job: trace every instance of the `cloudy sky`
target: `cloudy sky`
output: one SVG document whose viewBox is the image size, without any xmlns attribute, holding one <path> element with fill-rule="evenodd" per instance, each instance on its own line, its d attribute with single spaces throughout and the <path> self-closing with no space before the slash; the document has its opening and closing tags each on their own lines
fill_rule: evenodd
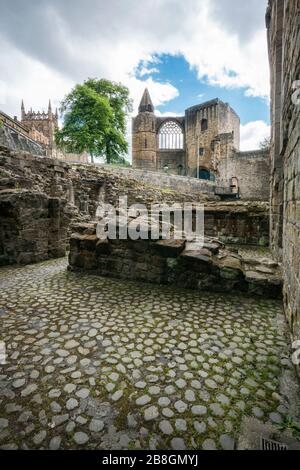
<svg viewBox="0 0 300 470">
<path fill-rule="evenodd" d="M 158 114 L 182 114 L 187 107 L 217 97 L 231 104 L 241 117 L 242 127 L 242 149 L 254 149 L 269 132 L 269 116 L 268 101 L 269 83 L 267 49 L 264 17 L 267 0 L 170 0 L 0 0 L 0 109 L 11 115 L 19 114 L 20 102 L 23 97 L 26 106 L 41 110 L 47 108 L 48 98 L 56 107 L 73 85 L 90 77 L 106 78 L 124 83 L 129 87 L 136 110 L 144 88 L 148 87 Z"/>
</svg>

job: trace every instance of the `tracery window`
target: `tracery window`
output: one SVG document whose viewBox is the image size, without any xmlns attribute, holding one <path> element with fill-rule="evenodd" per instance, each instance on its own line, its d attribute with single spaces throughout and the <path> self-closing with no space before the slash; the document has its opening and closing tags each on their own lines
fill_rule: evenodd
<svg viewBox="0 0 300 470">
<path fill-rule="evenodd" d="M 171 149 L 176 150 L 183 149 L 184 139 L 182 130 L 180 126 L 174 121 L 168 121 L 161 126 L 159 133 L 159 149 Z"/>
</svg>

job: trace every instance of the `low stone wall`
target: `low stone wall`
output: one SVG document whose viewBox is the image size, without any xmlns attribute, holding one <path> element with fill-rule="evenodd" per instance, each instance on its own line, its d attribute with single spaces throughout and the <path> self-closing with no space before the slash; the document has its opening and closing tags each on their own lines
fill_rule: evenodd
<svg viewBox="0 0 300 470">
<path fill-rule="evenodd" d="M 205 205 L 205 235 L 217 238 L 227 244 L 251 245 L 264 246 L 268 246 L 269 242 L 269 204 L 261 202 L 232 201 L 234 202 L 207 202 Z"/>
<path fill-rule="evenodd" d="M 185 178 L 178 177 L 182 185 L 178 184 L 178 190 L 165 187 L 162 180 L 159 186 L 145 182 L 148 177 L 145 173 L 145 180 L 137 170 L 130 170 L 108 166 L 96 166 L 89 164 L 73 164 L 50 158 L 37 157 L 27 153 L 13 152 L 0 146 L 0 189 L 13 188 L 21 188 L 39 191 L 49 195 L 66 199 L 75 204 L 80 212 L 94 217 L 99 201 L 113 204 L 117 203 L 119 196 L 127 195 L 129 204 L 138 203 L 150 204 L 164 202 L 203 202 L 209 200 L 219 200 L 212 193 L 201 192 L 201 185 L 197 185 L 197 191 L 190 193 L 190 187 L 184 185 Z M 157 172 L 155 177 L 159 180 L 159 176 Z"/>
<path fill-rule="evenodd" d="M 191 244 L 183 240 L 123 240 L 97 239 L 95 224 L 76 225 L 70 243 L 69 266 L 71 270 L 83 270 L 106 276 L 145 281 L 151 283 L 168 284 L 183 288 L 233 293 L 241 292 L 271 297 L 280 297 L 282 291 L 280 270 L 277 264 L 270 259 L 244 258 L 239 254 L 237 250 L 229 251 L 216 242 L 205 243 L 202 249 L 192 250 Z"/>
<path fill-rule="evenodd" d="M 109 168 L 109 171 L 116 172 L 120 175 L 126 176 L 137 180 L 149 185 L 153 185 L 158 187 L 192 194 L 207 193 L 214 196 L 215 183 L 186 176 L 173 175 L 162 172 L 147 170 L 143 170 L 128 168 L 115 168 L 112 166 L 103 165 L 104 168 Z"/>
<path fill-rule="evenodd" d="M 0 265 L 13 264 L 28 264 L 52 258 L 65 256 L 67 243 L 67 230 L 70 221 L 63 204 L 58 198 L 49 198 L 48 195 L 26 191 L 11 191 L 0 191 L 0 212 L 1 216 L 0 235 Z"/>
</svg>

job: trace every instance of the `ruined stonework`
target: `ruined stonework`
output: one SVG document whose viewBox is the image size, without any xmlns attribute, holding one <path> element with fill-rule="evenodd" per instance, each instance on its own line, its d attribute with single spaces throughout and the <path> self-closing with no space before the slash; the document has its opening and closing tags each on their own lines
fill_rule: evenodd
<svg viewBox="0 0 300 470">
<path fill-rule="evenodd" d="M 272 261 L 269 257 L 260 256 L 256 251 L 243 253 L 243 250 L 227 249 L 219 242 L 215 240 L 207 239 L 203 248 L 194 250 L 191 244 L 184 239 L 180 240 L 164 240 L 160 239 L 138 240 L 98 239 L 96 232 L 96 224 L 76 224 L 70 242 L 70 248 L 69 265 L 71 270 L 80 270 L 93 272 L 101 275 L 126 279 L 140 280 L 152 283 L 165 284 L 202 291 L 225 292 L 231 293 L 240 292 L 274 298 L 281 297 L 281 274 L 277 263 Z"/>
<path fill-rule="evenodd" d="M 226 187 L 227 182 L 231 180 L 233 188 L 231 189 L 237 188 L 240 198 L 248 200 L 269 200 L 270 192 L 270 158 L 268 150 L 256 150 L 258 151 L 240 152 L 234 152 L 229 155 L 225 155 L 220 159 L 218 168 L 220 176 L 219 183 L 222 186 Z"/>
<path fill-rule="evenodd" d="M 106 166 L 98 167 L 91 165 L 75 165 L 50 158 L 38 157 L 27 153 L 13 152 L 0 146 L 0 197 L 15 199 L 16 207 L 7 221 L 5 211 L 1 211 L 0 219 L 2 227 L 7 227 L 2 234 L 2 263 L 27 262 L 39 261 L 51 256 L 56 251 L 45 247 L 51 242 L 47 237 L 53 237 L 54 244 L 58 247 L 57 254 L 65 254 L 61 247 L 66 247 L 66 237 L 71 234 L 70 222 L 88 222 L 95 219 L 98 204 L 107 203 L 117 206 L 119 202 L 119 196 L 128 196 L 128 206 L 136 203 L 143 204 L 149 207 L 153 204 L 193 203 L 197 202 L 205 205 L 205 225 L 206 235 L 219 238 L 226 243 L 268 246 L 268 203 L 255 201 L 240 201 L 222 202 L 213 193 L 211 183 L 177 176 L 163 175 L 159 179 L 159 173 L 147 172 L 144 176 L 140 170 L 111 168 Z M 59 208 L 55 216 L 63 223 L 63 229 L 58 227 L 55 233 L 50 229 L 45 230 L 45 219 L 52 219 L 46 215 L 47 198 L 59 201 Z M 26 229 L 32 240 L 38 240 L 42 237 L 45 249 L 37 249 L 34 255 L 25 235 Z M 44 200 L 44 217 L 35 219 L 36 200 Z M 24 259 L 21 255 L 21 246 L 24 246 Z M 14 232 L 15 226 L 21 226 L 20 231 Z M 15 244 L 17 248 L 14 256 L 12 248 Z M 26 218 L 22 216 L 25 207 Z M 34 222 L 31 227 L 31 218 Z"/>
<path fill-rule="evenodd" d="M 65 255 L 67 242 L 67 231 L 69 220 L 64 208 L 64 202 L 57 198 L 51 198 L 44 194 L 23 190 L 7 190 L 5 191 L 0 191 L 0 211 L 1 215 L 0 238 L 0 266 L 8 264 L 28 264 L 33 263 L 51 258 L 58 258 Z"/>
<path fill-rule="evenodd" d="M 271 182 L 271 246 L 273 251 L 283 264 L 284 282 L 284 294 L 285 312 L 291 328 L 293 339 L 300 339 L 300 105 L 293 101 L 293 96 L 295 92 L 294 83 L 300 79 L 300 0 L 270 0 L 266 16 L 268 32 L 269 51 L 271 74 L 271 94 L 272 140 L 271 165 L 272 169 Z"/>
<path fill-rule="evenodd" d="M 117 206 L 119 196 L 127 196 L 129 205 L 136 203 L 142 203 L 148 207 L 152 204 L 167 203 L 204 203 L 207 215 L 206 227 L 209 235 L 223 237 L 234 243 L 245 243 L 266 245 L 268 241 L 268 203 L 255 201 L 251 202 L 241 201 L 221 202 L 219 198 L 214 195 L 212 183 L 189 178 L 167 175 L 163 175 L 159 178 L 157 173 L 148 172 L 144 173 L 139 170 L 113 168 L 108 166 L 74 165 L 48 158 L 39 158 L 31 155 L 12 152 L 0 148 L 0 171 L 2 171 L 0 182 L 0 189 L 11 189 L 18 188 L 42 192 L 52 197 L 58 197 L 66 200 L 75 207 L 78 212 L 88 218 L 95 218 L 98 202 L 105 202 Z"/>
<path fill-rule="evenodd" d="M 237 114 L 228 104 L 216 99 L 187 109 L 184 116 L 162 118 L 155 115 L 154 107 L 149 93 L 146 89 L 142 98 L 137 117 L 133 118 L 132 131 L 132 146 L 133 168 L 149 170 L 213 181 L 216 185 L 216 193 L 225 196 L 238 196 L 244 199 L 269 200 L 269 176 L 270 172 L 268 152 L 257 151 L 249 152 L 240 152 L 240 120 Z"/>
</svg>

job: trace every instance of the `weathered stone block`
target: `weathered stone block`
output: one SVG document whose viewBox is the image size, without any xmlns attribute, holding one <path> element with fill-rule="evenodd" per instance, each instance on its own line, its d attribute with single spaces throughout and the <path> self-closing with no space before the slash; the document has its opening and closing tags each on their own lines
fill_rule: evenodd
<svg viewBox="0 0 300 470">
<path fill-rule="evenodd" d="M 161 256 L 163 257 L 170 258 L 174 257 L 175 258 L 179 256 L 183 251 L 185 247 L 186 241 L 184 240 L 174 240 L 170 239 L 172 240 L 160 240 L 155 243 L 152 244 L 152 246 L 153 250 Z"/>
<path fill-rule="evenodd" d="M 96 246 L 95 253 L 96 251 L 96 256 L 105 255 L 109 255 L 112 251 L 112 247 L 108 240 L 106 239 L 102 240 L 98 239 L 97 243 L 96 241 Z"/>
</svg>

